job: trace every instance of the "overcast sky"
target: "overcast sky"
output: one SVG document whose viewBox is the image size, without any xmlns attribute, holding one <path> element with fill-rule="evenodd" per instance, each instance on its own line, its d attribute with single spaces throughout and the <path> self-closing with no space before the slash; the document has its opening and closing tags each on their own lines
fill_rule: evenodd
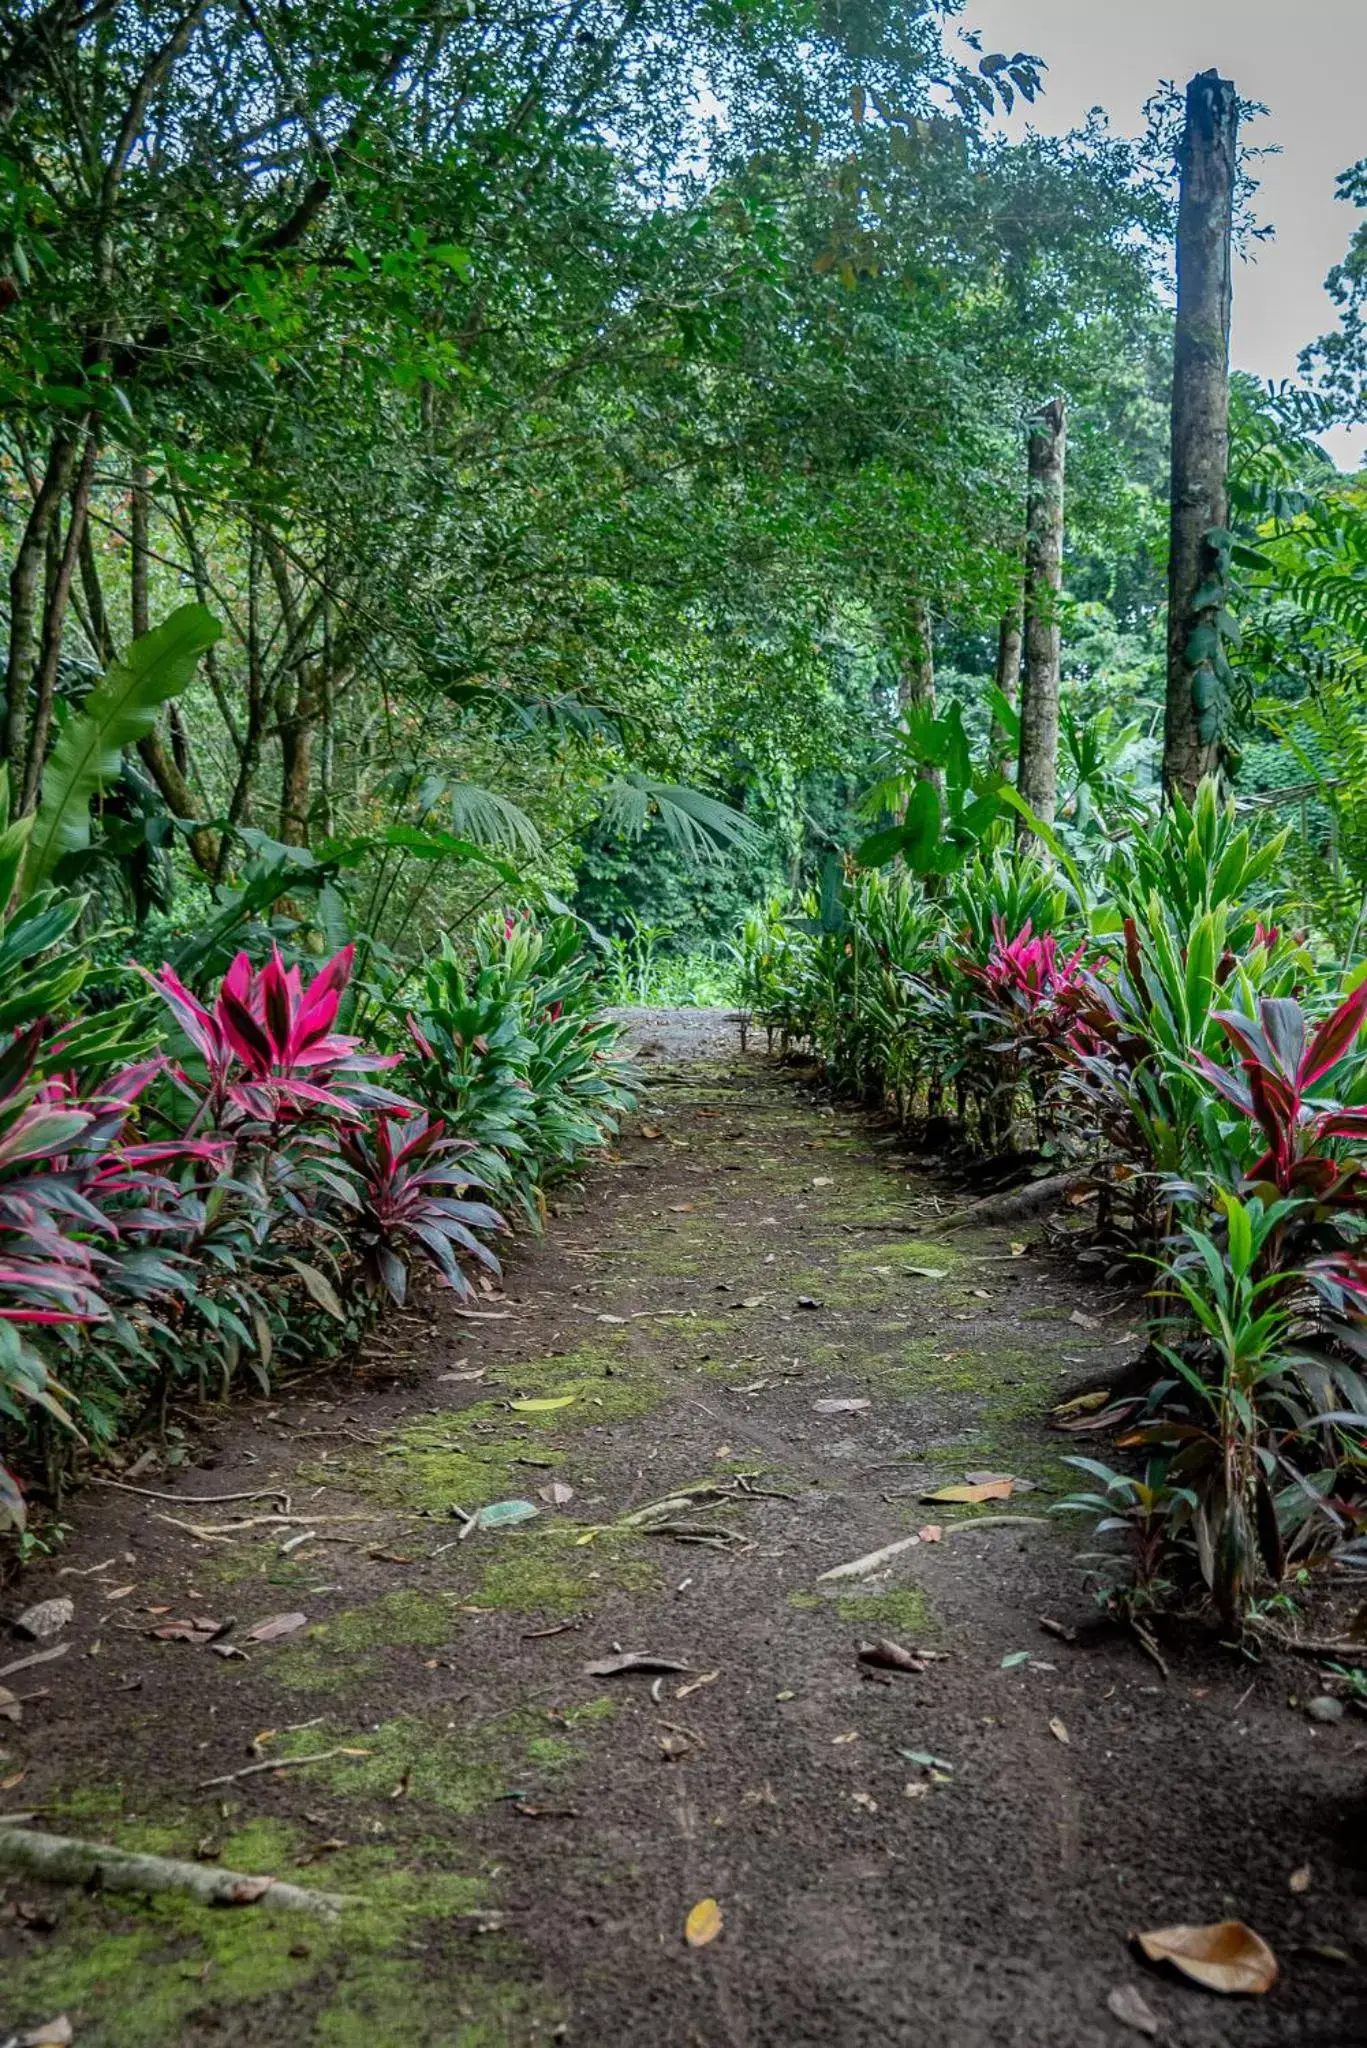
<svg viewBox="0 0 1367 2048">
<path fill-rule="evenodd" d="M 1323 288 L 1324 275 L 1345 253 L 1358 213 L 1334 195 L 1336 174 L 1367 154 L 1367 0 L 1072 0 L 966 0 L 961 26 L 982 29 L 984 50 L 1027 51 L 1047 61 L 1046 93 L 1026 118 L 1046 132 L 1073 127 L 1093 105 L 1104 106 L 1118 132 L 1139 133 L 1142 104 L 1162 78 L 1183 86 L 1195 72 L 1214 67 L 1233 80 L 1242 98 L 1265 101 L 1271 112 L 1246 130 L 1248 141 L 1279 144 L 1283 154 L 1262 161 L 1256 211 L 1277 228 L 1275 242 L 1255 244 L 1253 258 L 1236 269 L 1232 342 L 1233 364 L 1266 379 L 1294 375 L 1299 348 L 1336 323 L 1335 310 Z M 1355 465 L 1367 438 L 1357 429 L 1334 434 L 1329 444 L 1340 463 Z"/>
</svg>

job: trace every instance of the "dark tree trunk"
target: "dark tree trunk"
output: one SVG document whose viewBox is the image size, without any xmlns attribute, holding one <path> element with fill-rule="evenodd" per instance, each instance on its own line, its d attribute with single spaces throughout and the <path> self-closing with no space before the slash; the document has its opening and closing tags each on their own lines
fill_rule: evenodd
<svg viewBox="0 0 1367 2048">
<path fill-rule="evenodd" d="M 36 629 L 43 603 L 45 566 L 50 532 L 70 483 L 80 439 L 78 428 L 60 427 L 51 442 L 46 469 L 23 532 L 10 577 L 10 611 L 5 714 L 5 752 L 15 799 L 21 792 L 27 749 L 30 687 L 36 655 Z"/>
<path fill-rule="evenodd" d="M 133 463 L 130 502 L 130 606 L 133 638 L 141 637 L 150 630 L 149 577 L 149 479 L 146 462 L 139 456 Z"/>
<path fill-rule="evenodd" d="M 1220 688 L 1211 657 L 1217 647 L 1224 558 L 1208 537 L 1226 527 L 1227 515 L 1229 337 L 1232 293 L 1231 250 L 1238 116 L 1236 88 L 1212 70 L 1194 77 L 1186 91 L 1186 122 L 1180 152 L 1180 196 L 1177 241 L 1177 298 L 1172 419 L 1168 656 L 1163 773 L 1164 792 L 1190 800 L 1200 779 L 1218 766 Z"/>
<path fill-rule="evenodd" d="M 994 681 L 997 688 L 1010 706 L 1016 708 L 1019 692 L 1023 635 L 1023 620 L 1021 608 L 1017 606 L 1000 621 Z M 989 734 L 989 754 L 992 767 L 1000 776 L 1006 773 L 1010 757 L 1010 744 L 1005 728 L 994 713 Z"/>
<path fill-rule="evenodd" d="M 39 659 L 35 680 L 32 719 L 28 734 L 19 805 L 20 815 L 36 809 L 51 726 L 66 614 L 69 606 L 85 529 L 97 449 L 94 428 L 87 430 L 85 449 L 72 495 L 65 541 L 55 550 L 56 566 L 47 594 Z M 49 531 L 49 540 L 56 542 L 58 530 L 55 521 Z"/>
<path fill-rule="evenodd" d="M 1064 400 L 1057 398 L 1043 406 L 1029 433 L 1024 610 L 1024 670 L 1020 698 L 1021 725 L 1017 781 L 1020 794 L 1043 821 L 1051 824 L 1055 812 L 1059 706 L 1060 638 L 1058 603 L 1062 580 L 1066 433 Z M 1026 838 L 1030 831 L 1022 819 L 1017 837 Z"/>
</svg>

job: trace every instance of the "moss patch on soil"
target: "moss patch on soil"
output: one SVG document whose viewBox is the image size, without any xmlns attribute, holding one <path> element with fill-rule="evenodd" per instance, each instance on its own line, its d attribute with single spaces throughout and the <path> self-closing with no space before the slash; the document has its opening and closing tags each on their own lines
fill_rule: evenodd
<svg viewBox="0 0 1367 2048">
<path fill-rule="evenodd" d="M 289 2040 L 331 2048 L 368 2048 L 376 2041 L 402 2041 L 420 2048 L 486 2048 L 551 2032 L 558 2015 L 540 1987 L 517 1980 L 518 1952 L 504 1936 L 474 1946 L 466 1929 L 486 1898 L 486 1883 L 476 1875 L 437 1869 L 395 1868 L 386 1850 L 359 1847 L 288 1873 L 291 1883 L 356 1894 L 365 1902 L 331 1922 L 264 1906 L 218 1912 L 170 1894 L 148 1900 L 68 1894 L 60 1935 L 6 1972 L 7 2012 L 25 2025 L 68 2012 L 83 2048 L 176 2048 L 191 2028 L 195 2039 L 213 2038 L 226 2026 L 234 2039 Z M 414 1949 L 459 1942 L 458 1989 L 453 1997 L 451 1977 L 426 1968 Z M 253 1846 L 239 1835 L 223 1845 L 226 1867 L 262 1869 L 242 1852 Z"/>
</svg>

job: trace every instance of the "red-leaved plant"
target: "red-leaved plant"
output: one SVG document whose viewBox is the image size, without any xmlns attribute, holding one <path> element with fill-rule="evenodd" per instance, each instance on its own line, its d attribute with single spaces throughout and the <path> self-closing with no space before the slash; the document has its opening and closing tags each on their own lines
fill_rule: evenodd
<svg viewBox="0 0 1367 2048">
<path fill-rule="evenodd" d="M 347 946 L 326 964 L 305 990 L 299 968 L 286 968 L 276 947 L 265 966 L 254 971 L 246 952 L 239 953 L 226 973 L 211 1010 L 196 999 L 168 965 L 150 978 L 206 1067 L 207 1088 L 195 1123 L 230 1129 L 242 1123 L 268 1127 L 291 1123 L 317 1109 L 348 1122 L 358 1122 L 369 1107 L 396 1106 L 399 1099 L 359 1077 L 396 1066 L 400 1056 L 364 1052 L 359 1039 L 334 1033 L 332 1027 L 352 969 L 355 948 Z"/>
<path fill-rule="evenodd" d="M 1258 1126 L 1267 1147 L 1247 1172 L 1246 1184 L 1272 1196 L 1307 1197 L 1318 1203 L 1341 1203 L 1362 1197 L 1364 1178 L 1361 1162 L 1340 1157 L 1331 1147 L 1334 1140 L 1367 1140 L 1367 1106 L 1345 1105 L 1340 1099 L 1312 1092 L 1352 1053 L 1367 1014 L 1367 980 L 1310 1033 L 1301 1005 L 1291 998 L 1263 998 L 1255 1020 L 1240 1011 L 1216 1011 L 1215 1018 L 1240 1056 L 1241 1079 L 1204 1054 L 1196 1051 L 1192 1062 L 1218 1092 Z"/>
<path fill-rule="evenodd" d="M 463 1298 L 473 1293 L 460 1262 L 462 1253 L 496 1274 L 501 1270 L 497 1258 L 475 1233 L 500 1231 L 506 1227 L 499 1213 L 483 1202 L 466 1199 L 471 1182 L 457 1162 L 476 1148 L 468 1141 L 446 1136 L 443 1124 L 420 1113 L 404 1118 L 381 1111 L 368 1128 L 349 1132 L 341 1139 L 340 1156 L 350 1171 L 361 1204 L 354 1229 L 361 1253 L 361 1282 L 371 1297 L 383 1289 L 400 1306 L 405 1301 L 408 1264 L 412 1253 L 426 1256 L 447 1283 Z"/>
</svg>

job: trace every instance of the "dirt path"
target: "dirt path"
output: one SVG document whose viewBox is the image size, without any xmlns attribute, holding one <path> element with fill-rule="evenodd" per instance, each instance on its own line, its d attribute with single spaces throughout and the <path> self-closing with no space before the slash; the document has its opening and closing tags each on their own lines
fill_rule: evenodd
<svg viewBox="0 0 1367 2048">
<path fill-rule="evenodd" d="M 229 1911 L 53 1890 L 11 1877 L 0 1895 L 0 2033 L 69 2013 L 79 2048 L 220 2044 L 473 2048 L 547 2040 L 740 2048 L 835 2044 L 1100 2048 L 1140 2039 L 1107 2013 L 1108 1991 L 1138 1981 L 1170 2042 L 1338 2047 L 1367 2039 L 1367 1721 L 1317 1728 L 1287 1704 L 1306 1671 L 1174 1655 L 1169 1680 L 1127 1639 L 1061 1641 L 1038 1622 L 1089 1616 L 1070 1537 L 1053 1525 L 962 1529 L 921 1495 L 982 1468 L 1037 1482 L 999 1511 L 1037 1515 L 1067 1479 L 1039 1413 L 1095 1364 L 1125 1356 L 1125 1298 L 1013 1250 L 1005 1233 L 931 1243 L 935 1190 L 867 1125 L 737 1043 L 719 1015 L 645 1015 L 637 1022 L 653 1093 L 619 1150 L 562 1201 L 545 1243 L 513 1261 L 506 1299 L 464 1318 L 440 1300 L 387 1326 L 362 1376 L 185 1425 L 197 1453 L 183 1472 L 139 1482 L 177 1501 L 87 1492 L 68 1553 L 25 1579 L 22 1596 L 71 1595 L 70 1655 L 9 1680 L 32 1698 L 19 1728 L 0 1721 L 0 1809 L 38 1811 L 39 1825 L 363 1896 L 336 1927 L 254 1905 Z M 1283 1984 L 1269 1999 L 1236 2005 L 1138 1971 L 1125 1946 L 1130 1930 L 1232 1915 L 1256 1925 L 1283 1958 Z M 944 1528 L 870 1577 L 822 1586 L 821 1573 L 933 1522 Z M 148 1633 L 175 1620 L 232 1616 L 246 1659 Z M 856 1646 L 879 1635 L 946 1653 L 915 1674 L 869 1672 Z M 464 1511 L 513 1496 L 539 1505 L 536 1521 L 457 1539 Z M 645 1504 L 706 1481 L 723 1492 L 670 1512 L 671 1534 L 622 1522 Z M 618 1645 L 688 1667 L 661 1677 L 586 1673 Z M 705 1896 L 720 1901 L 725 1926 L 710 1947 L 684 1945 L 684 1915 Z M 278 1511 L 297 1518 L 204 1541 L 189 1528 Z M 247 1640 L 255 1623 L 293 1611 L 307 1624 L 269 1644 Z M 204 1784 L 253 1763 L 331 1752 L 324 1762 Z M 290 1498 L 193 1506 L 195 1498 L 277 1487 Z"/>
</svg>

